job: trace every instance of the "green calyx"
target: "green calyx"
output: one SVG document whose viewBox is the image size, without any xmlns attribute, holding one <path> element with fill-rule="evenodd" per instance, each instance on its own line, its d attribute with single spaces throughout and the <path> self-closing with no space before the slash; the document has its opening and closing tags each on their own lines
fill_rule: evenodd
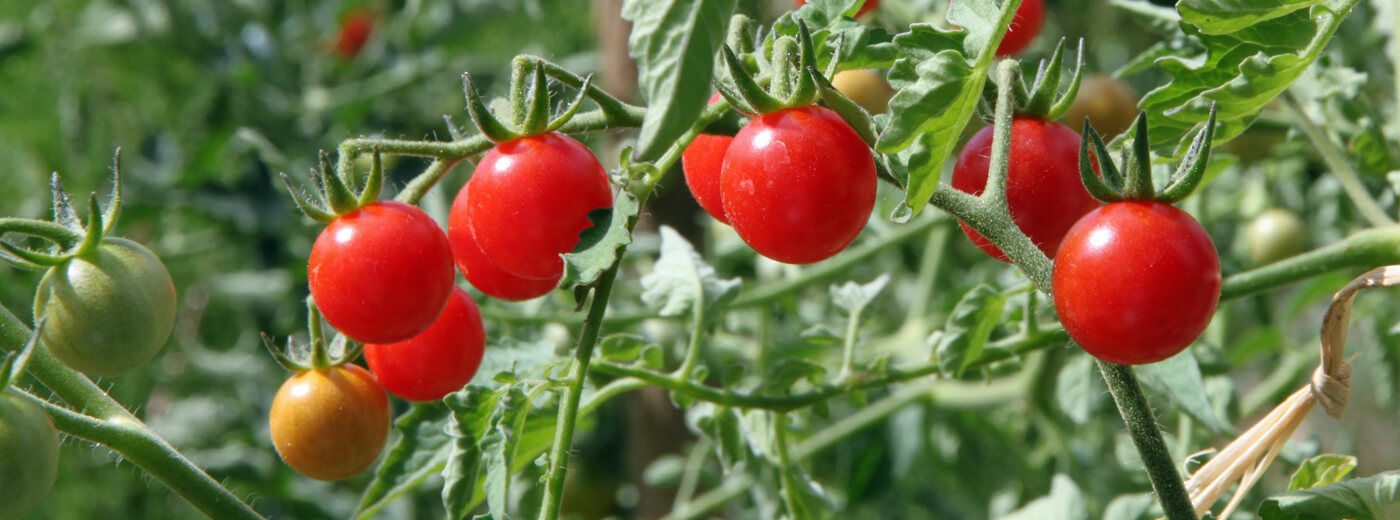
<svg viewBox="0 0 1400 520">
<path fill-rule="evenodd" d="M 317 221 L 328 222 L 378 200 L 385 177 L 380 152 L 376 147 L 372 153 L 371 167 L 361 187 L 352 169 L 336 170 L 331 167 L 328 154 L 322 150 L 319 155 L 319 167 L 311 169 L 310 174 L 314 186 L 312 195 L 295 188 L 285 173 L 279 174 L 297 207 L 307 216 Z"/>
<path fill-rule="evenodd" d="M 265 333 L 261 334 L 264 345 L 276 361 L 289 371 L 300 372 L 311 370 L 319 370 L 351 362 L 358 358 L 365 344 L 350 339 L 339 333 L 328 343 L 324 338 L 321 316 L 313 300 L 307 297 L 309 340 L 304 344 L 298 344 L 289 336 L 284 346 L 278 346 L 274 341 L 273 337 Z"/>
<path fill-rule="evenodd" d="M 0 218 L 0 260 L 19 268 L 31 270 L 43 270 L 66 262 L 73 257 L 92 253 L 115 223 L 120 211 L 121 193 L 120 148 L 114 155 L 112 171 L 112 188 L 107 209 L 103 211 L 94 192 L 89 196 L 89 220 L 86 224 L 77 216 L 71 199 L 64 188 L 57 172 L 52 175 L 51 184 L 54 217 L 52 221 L 16 218 Z M 7 234 L 26 236 L 48 242 L 49 246 L 41 250 L 22 243 L 4 239 Z"/>
<path fill-rule="evenodd" d="M 773 41 L 770 56 L 765 61 L 756 48 L 752 60 L 761 72 L 757 78 L 747 70 L 746 59 L 740 57 L 728 43 L 721 49 L 726 69 L 732 83 L 726 83 L 716 80 L 715 86 L 731 105 L 743 112 L 751 114 L 766 114 L 785 109 L 811 105 L 817 102 L 821 95 L 811 71 L 817 70 L 817 58 L 810 32 L 804 24 L 799 24 L 797 38 L 782 36 Z M 765 90 L 761 83 L 766 81 L 770 87 Z"/>
<path fill-rule="evenodd" d="M 1065 42 L 1062 38 L 1049 60 L 1040 60 L 1034 80 L 1029 85 L 1025 83 L 1024 76 L 1017 74 L 1017 79 L 1013 81 L 1013 116 L 1018 117 L 1029 117 L 1047 120 L 1053 120 L 1062 116 L 1068 109 L 1076 97 L 1081 79 L 1083 59 L 1083 39 L 1078 42 L 1075 69 L 1070 73 L 1069 83 L 1062 89 L 1060 85 L 1065 75 L 1064 52 Z M 989 99 L 989 106 L 995 106 L 994 99 Z M 988 95 L 994 95 L 992 90 Z"/>
<path fill-rule="evenodd" d="M 511 125 L 507 125 L 491 113 L 486 102 L 482 98 L 469 73 L 462 74 L 467 110 L 474 124 L 485 137 L 496 144 L 553 131 L 562 126 L 576 114 L 590 91 L 592 76 L 586 76 L 578 87 L 578 93 L 561 113 L 551 118 L 551 100 L 548 88 L 548 71 L 543 60 L 527 56 L 518 56 L 513 60 L 509 102 L 511 109 Z"/>
<path fill-rule="evenodd" d="M 1194 138 L 1166 186 L 1159 191 L 1154 185 L 1152 178 L 1152 164 L 1146 112 L 1140 113 L 1135 123 L 1134 135 L 1130 144 L 1124 144 L 1119 159 L 1122 170 L 1110 160 L 1110 153 L 1101 137 L 1089 124 L 1087 117 L 1083 124 L 1079 164 L 1081 178 L 1088 192 L 1098 200 L 1106 202 L 1131 201 L 1156 201 L 1172 205 L 1190 195 L 1202 182 L 1208 166 L 1217 113 L 1217 106 L 1212 104 L 1207 122 Z M 1089 145 L 1092 140 L 1103 178 L 1095 173 L 1091 163 L 1094 159 L 1090 154 Z"/>
</svg>

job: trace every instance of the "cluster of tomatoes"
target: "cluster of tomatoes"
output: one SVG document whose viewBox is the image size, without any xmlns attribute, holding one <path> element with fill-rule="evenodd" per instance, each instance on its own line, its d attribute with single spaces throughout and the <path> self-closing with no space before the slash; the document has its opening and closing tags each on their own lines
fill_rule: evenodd
<svg viewBox="0 0 1400 520">
<path fill-rule="evenodd" d="M 562 134 L 551 132 L 503 141 L 487 153 L 454 201 L 446 234 L 430 216 L 414 206 L 394 201 L 376 201 L 336 218 L 321 232 L 312 249 L 307 268 L 311 296 L 325 320 L 347 337 L 363 344 L 368 371 L 348 363 L 300 372 L 285 383 L 274 400 L 270 423 L 274 444 L 285 461 L 300 472 L 317 479 L 334 480 L 356 475 L 376 459 L 389 432 L 387 391 L 407 401 L 435 401 L 465 386 L 475 376 L 484 355 L 485 335 L 483 320 L 474 299 L 454 284 L 457 269 L 481 292 L 506 300 L 522 300 L 540 296 L 555 288 L 564 271 L 562 256 L 577 244 L 579 233 L 590 226 L 589 212 L 612 206 L 612 189 L 602 165 L 584 145 Z"/>
<path fill-rule="evenodd" d="M 1034 117 L 1015 117 L 1011 127 L 1006 187 L 1007 209 L 1019 229 L 1053 262 L 1052 285 L 1055 308 L 1070 338 L 1098 359 L 1121 364 L 1143 364 L 1165 360 L 1184 350 L 1204 331 L 1214 312 L 1221 288 L 1221 268 L 1216 250 L 1204 228 L 1188 214 L 1167 203 L 1150 199 L 1117 201 L 1103 205 L 1086 191 L 1078 166 L 1081 135 L 1063 124 Z M 978 195 L 985 187 L 990 160 L 993 126 L 977 132 L 958 156 L 951 183 L 954 188 Z M 1082 91 L 1071 113 L 1088 118 L 1111 135 L 1126 129 L 1120 110 L 1098 110 L 1102 92 L 1132 98 L 1122 85 L 1108 78 L 1090 78 L 1088 97 Z M 1004 253 L 964 223 L 963 230 L 980 249 L 999 260 L 1008 261 Z"/>
</svg>

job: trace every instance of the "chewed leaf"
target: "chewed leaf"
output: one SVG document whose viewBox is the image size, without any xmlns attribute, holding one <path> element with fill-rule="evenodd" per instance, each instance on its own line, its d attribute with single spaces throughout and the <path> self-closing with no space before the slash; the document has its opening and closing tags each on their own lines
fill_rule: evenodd
<svg viewBox="0 0 1400 520">
<path fill-rule="evenodd" d="M 450 450 L 449 439 L 445 432 L 449 419 L 449 411 L 446 405 L 440 402 L 414 404 L 410 410 L 395 421 L 395 428 L 403 434 L 388 451 L 375 473 L 374 479 L 364 492 L 355 519 L 370 519 L 391 502 L 419 485 L 446 465 Z"/>
<path fill-rule="evenodd" d="M 619 261 L 621 250 L 633 242 L 630 231 L 638 216 L 638 201 L 626 191 L 621 191 L 614 199 L 613 207 L 592 211 L 589 216 L 594 225 L 580 233 L 580 241 L 573 251 L 564 255 L 566 271 L 560 286 L 565 288 L 577 285 L 590 286 L 597 282 L 602 273 Z"/>
</svg>

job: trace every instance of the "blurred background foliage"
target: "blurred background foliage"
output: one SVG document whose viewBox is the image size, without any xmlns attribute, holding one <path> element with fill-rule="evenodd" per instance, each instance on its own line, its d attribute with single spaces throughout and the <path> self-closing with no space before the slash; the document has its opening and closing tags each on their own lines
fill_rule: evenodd
<svg viewBox="0 0 1400 520">
<path fill-rule="evenodd" d="M 336 1 L 0 0 L 0 214 L 36 218 L 48 212 L 48 176 L 58 171 L 71 193 L 104 190 L 115 147 L 123 147 L 124 213 L 117 233 L 146 243 L 164 259 L 176 281 L 181 304 L 175 335 L 158 360 L 130 374 L 99 382 L 185 453 L 271 518 L 340 518 L 353 511 L 370 474 L 334 484 L 305 480 L 280 463 L 267 441 L 266 408 L 286 374 L 261 348 L 260 330 L 283 338 L 304 328 L 305 259 L 319 226 L 295 212 L 276 175 L 282 171 L 301 183 L 321 150 L 357 135 L 448 139 L 443 115 L 465 124 L 459 75 L 469 70 L 483 89 L 501 94 L 510 59 L 518 53 L 539 54 L 580 73 L 599 70 L 598 43 L 596 2 L 577 0 Z M 1084 491 L 1096 519 L 1109 505 L 1103 496 L 1139 503 L 1147 485 L 1086 355 L 1053 346 L 1037 368 L 1036 398 L 974 411 L 920 401 L 809 460 L 809 472 L 857 518 L 976 518 L 997 516 L 1050 491 L 1053 474 L 1068 474 Z M 1364 225 L 1281 109 L 1271 109 L 1221 162 L 1219 176 L 1185 207 L 1208 226 L 1228 275 L 1254 266 L 1238 237 L 1250 220 L 1273 206 L 1303 214 L 1309 248 L 1331 243 Z M 1205 395 L 1232 425 L 1273 405 L 1310 369 L 1322 305 L 1350 276 L 1339 273 L 1226 305 L 1194 352 L 1201 365 Z M 941 327 L 962 295 L 981 282 L 1009 293 L 1006 322 L 1014 324 L 1026 295 L 1020 273 L 981 254 L 945 221 L 930 234 L 840 274 L 838 280 L 868 281 L 885 272 L 905 281 L 928 271 L 933 291 L 894 282 L 865 314 L 866 359 L 928 356 L 923 332 Z M 1369 186 L 1392 215 L 1395 124 L 1358 115 L 1395 112 L 1390 69 L 1378 48 L 1389 36 L 1371 25 L 1385 2 L 1363 2 L 1298 91 L 1317 93 L 1320 120 L 1357 122 L 1335 128 L 1356 153 Z M 1400 363 L 1396 308 L 1362 297 L 1352 332 L 1367 362 L 1359 365 L 1356 403 L 1343 428 L 1313 422 L 1285 455 L 1290 462 L 1323 450 L 1361 454 L 1360 476 L 1400 465 L 1392 433 L 1400 429 L 1394 410 Z M 57 489 L 35 518 L 188 518 L 198 514 L 167 490 L 102 448 L 68 439 Z M 843 317 L 819 284 L 756 312 L 731 313 L 706 353 L 716 365 L 734 359 L 832 358 Z M 580 439 L 566 507 L 580 517 L 629 516 L 640 492 L 624 469 L 630 443 L 619 424 L 626 410 L 609 405 Z M 1101 0 L 1048 0 L 1047 28 L 1027 58 L 1043 57 L 1059 37 L 1085 37 L 1088 72 L 1112 73 L 1156 38 Z M 509 317 L 565 313 L 573 306 L 563 292 L 526 304 L 483 303 L 491 336 L 566 343 L 577 322 L 549 325 Z M 751 286 L 794 277 L 797 269 L 759 261 L 725 227 L 710 226 L 700 247 L 725 277 L 744 275 Z M 1226 438 L 1187 417 L 1165 387 L 1148 387 L 1181 456 Z M 884 0 L 872 23 L 896 28 L 918 21 L 942 22 L 946 0 Z M 612 315 L 641 313 L 636 279 L 655 255 L 655 240 L 639 236 L 635 265 L 622 280 Z M 25 319 L 39 273 L 0 270 L 0 303 Z M 365 47 L 351 57 L 333 51 L 341 21 L 359 9 L 376 20 Z M 382 513 L 387 518 L 426 518 L 441 515 L 433 480 Z M 684 326 L 668 320 L 648 319 L 613 323 L 678 351 Z M 644 462 L 647 485 L 674 489 L 685 453 Z M 461 166 L 423 204 L 439 218 L 467 174 Z M 894 389 L 831 403 L 830 417 L 845 417 Z M 789 2 L 740 2 L 750 15 L 771 21 Z M 423 165 L 409 159 L 389 161 L 391 179 L 401 185 Z M 1125 78 L 1139 96 L 1166 78 L 1150 71 Z M 817 431 L 834 419 L 809 414 L 793 428 L 799 435 Z M 881 208 L 862 241 L 894 232 Z M 717 467 L 701 473 L 702 489 L 721 483 Z M 758 505 L 730 510 L 741 518 L 761 513 L 761 496 Z M 1018 359 L 974 378 L 1023 368 Z"/>
</svg>

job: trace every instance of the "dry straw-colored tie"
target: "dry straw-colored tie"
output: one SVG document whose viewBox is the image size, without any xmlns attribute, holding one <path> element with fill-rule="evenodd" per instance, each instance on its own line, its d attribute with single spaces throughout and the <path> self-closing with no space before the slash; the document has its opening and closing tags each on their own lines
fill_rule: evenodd
<svg viewBox="0 0 1400 520">
<path fill-rule="evenodd" d="M 1335 294 L 1331 305 L 1323 321 L 1321 335 L 1321 364 L 1314 372 L 1309 384 L 1296 391 L 1255 425 L 1218 453 L 1185 482 L 1197 515 L 1201 515 L 1208 511 L 1234 483 L 1240 486 L 1217 518 L 1228 518 L 1269 466 L 1315 404 L 1321 404 L 1324 410 L 1334 418 L 1340 418 L 1346 406 L 1350 391 L 1351 365 L 1343 356 L 1352 303 L 1357 292 L 1363 289 L 1400 286 L 1400 265 L 1377 268 L 1355 279 Z"/>
</svg>

